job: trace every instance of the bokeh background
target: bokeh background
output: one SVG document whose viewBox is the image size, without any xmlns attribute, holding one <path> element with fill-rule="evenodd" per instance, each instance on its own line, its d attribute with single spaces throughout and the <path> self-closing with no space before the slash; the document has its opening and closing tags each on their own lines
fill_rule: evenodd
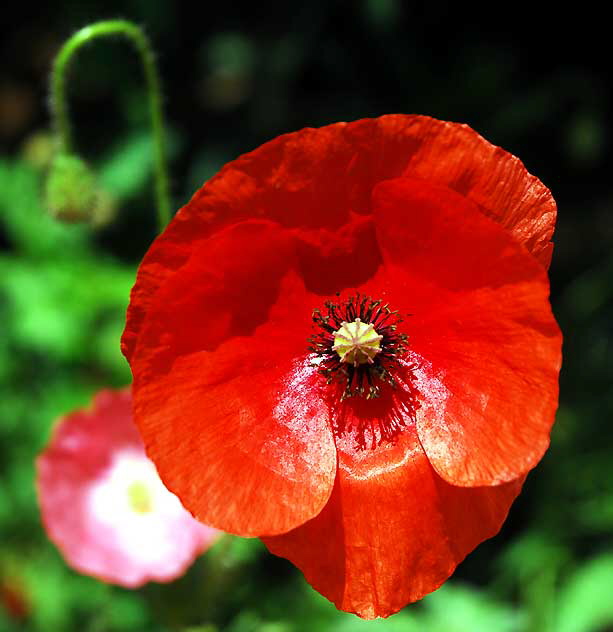
<svg viewBox="0 0 613 632">
<path fill-rule="evenodd" d="M 613 202 L 609 26 L 587 2 L 575 7 L 506 4 L 484 7 L 444 1 L 422 5 L 394 0 L 199 3 L 196 8 L 170 1 L 62 0 L 3 8 L 0 53 L 0 630 L 104 632 L 109 631 L 271 632 L 385 630 L 444 632 L 584 632 L 613 630 L 613 251 Z M 43 534 L 36 503 L 33 461 L 46 442 L 55 417 L 88 402 L 92 393 L 104 386 L 128 384 L 131 375 L 117 347 L 136 266 L 156 232 L 151 180 L 151 153 L 144 88 L 137 60 L 124 40 L 99 42 L 81 54 L 69 87 L 78 148 L 95 168 L 116 212 L 116 219 L 102 228 L 58 225 L 46 217 L 40 191 L 51 148 L 46 90 L 50 64 L 62 41 L 78 28 L 96 19 L 124 17 L 143 25 L 154 42 L 163 79 L 175 209 L 226 161 L 283 132 L 390 112 L 415 112 L 469 124 L 490 140 L 517 155 L 554 192 L 560 210 L 551 275 L 553 307 L 566 337 L 560 408 L 549 452 L 531 475 L 499 536 L 479 546 L 442 589 L 389 619 L 366 623 L 338 611 L 310 588 L 290 563 L 268 554 L 258 540 L 227 539 L 203 556 L 183 579 L 169 585 L 150 585 L 135 592 L 109 586 L 71 571 Z"/>
</svg>

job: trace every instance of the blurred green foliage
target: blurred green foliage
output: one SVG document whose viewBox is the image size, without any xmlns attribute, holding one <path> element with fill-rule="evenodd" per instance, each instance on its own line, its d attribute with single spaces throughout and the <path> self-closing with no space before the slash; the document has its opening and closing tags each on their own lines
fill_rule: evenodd
<svg viewBox="0 0 613 632">
<path fill-rule="evenodd" d="M 0 155 L 0 603 L 0 631 L 106 632 L 110 631 L 273 632 L 388 630 L 443 632 L 602 632 L 613 629 L 613 443 L 613 200 L 610 119 L 612 83 L 606 55 L 595 47 L 611 38 L 587 11 L 571 12 L 552 35 L 547 14 L 509 11 L 504 20 L 487 21 L 476 9 L 444 2 L 421 8 L 395 0 L 283 3 L 215 7 L 206 21 L 171 2 L 63 2 L 42 4 L 36 17 L 29 12 L 10 24 L 0 46 L 0 136 L 5 148 Z M 77 141 L 107 196 L 106 216 L 97 227 L 59 224 L 50 218 L 40 202 L 50 143 L 44 106 L 46 76 L 54 51 L 74 27 L 118 13 L 145 25 L 159 48 L 174 161 L 173 188 L 178 207 L 226 161 L 277 134 L 302 127 L 396 111 L 414 111 L 465 122 L 518 156 L 553 190 L 561 210 L 551 275 L 553 306 L 565 335 L 560 409 L 549 452 L 529 478 L 500 535 L 480 546 L 441 589 L 386 621 L 364 622 L 335 610 L 286 562 L 268 554 L 258 540 L 222 539 L 179 581 L 128 592 L 70 571 L 43 533 L 36 505 L 33 464 L 58 416 L 86 403 L 99 387 L 128 384 L 131 375 L 118 349 L 124 314 L 138 262 L 155 233 L 151 184 L 151 150 L 140 70 L 128 47 L 119 42 L 93 46 L 75 67 L 71 93 Z M 583 47 L 563 45 L 576 40 L 576 32 L 591 34 Z"/>
</svg>

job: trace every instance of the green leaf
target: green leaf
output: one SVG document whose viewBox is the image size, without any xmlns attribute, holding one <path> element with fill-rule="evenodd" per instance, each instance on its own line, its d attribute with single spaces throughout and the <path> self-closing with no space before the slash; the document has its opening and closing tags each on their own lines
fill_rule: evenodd
<svg viewBox="0 0 613 632">
<path fill-rule="evenodd" d="M 613 586 L 613 554 L 605 554 L 588 562 L 575 573 L 560 591 L 558 600 L 559 606 L 557 618 L 556 632 L 593 632 L 601 630 L 603 626 L 613 624 L 613 601 L 611 597 L 611 590 Z"/>
<path fill-rule="evenodd" d="M 149 130 L 142 130 L 125 135 L 121 142 L 115 146 L 97 166 L 96 172 L 98 181 L 102 188 L 119 200 L 124 200 L 133 196 L 144 190 L 148 185 L 153 187 L 154 152 L 153 141 Z M 175 155 L 180 144 L 177 134 L 171 132 L 166 135 L 169 156 Z"/>
<path fill-rule="evenodd" d="M 138 132 L 128 136 L 117 146 L 113 149 L 99 167 L 97 171 L 99 181 L 102 187 L 118 198 L 123 199 L 132 196 L 142 190 L 145 186 L 152 173 L 153 167 L 153 143 L 149 132 Z"/>
<path fill-rule="evenodd" d="M 447 583 L 434 593 L 423 600 L 425 612 L 420 619 L 421 629 L 430 632 L 511 632 L 519 632 L 524 630 L 524 616 L 522 612 L 507 605 L 500 603 L 486 593 L 455 583 Z"/>
<path fill-rule="evenodd" d="M 5 331 L 20 350 L 41 355 L 52 361 L 76 361 L 91 362 L 92 357 L 106 368 L 116 372 L 117 377 L 130 377 L 119 351 L 119 340 L 135 272 L 110 261 L 83 259 L 49 260 L 44 262 L 0 257 L 0 297 L 6 306 L 8 317 L 5 323 Z"/>
</svg>

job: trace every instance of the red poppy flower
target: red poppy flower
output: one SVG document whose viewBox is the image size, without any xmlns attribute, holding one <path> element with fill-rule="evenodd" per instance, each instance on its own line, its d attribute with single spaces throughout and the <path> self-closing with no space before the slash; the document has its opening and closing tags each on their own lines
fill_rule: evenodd
<svg viewBox="0 0 613 632">
<path fill-rule="evenodd" d="M 561 336 L 549 307 L 547 274 L 556 210 L 550 192 L 514 157 L 487 142 L 468 127 L 418 116 L 393 115 L 295 132 L 273 140 L 229 164 L 201 188 L 154 243 L 142 263 L 132 297 L 122 346 L 134 373 L 135 420 L 163 480 L 201 521 L 242 536 L 262 536 L 269 550 L 296 563 L 313 586 L 341 608 L 367 618 L 386 616 L 438 587 L 477 544 L 498 531 L 527 474 L 546 450 L 556 407 Z"/>
<path fill-rule="evenodd" d="M 210 545 L 217 534 L 215 530 L 198 522 L 183 508 L 178 498 L 164 487 L 152 462 L 146 457 L 142 443 L 131 418 L 131 399 L 129 391 L 105 391 L 96 394 L 91 411 L 75 411 L 63 419 L 55 428 L 51 442 L 37 460 L 37 482 L 43 522 L 51 540 L 57 545 L 70 566 L 83 573 L 130 588 L 135 588 L 149 581 L 167 582 L 181 576 L 197 556 Z"/>
</svg>

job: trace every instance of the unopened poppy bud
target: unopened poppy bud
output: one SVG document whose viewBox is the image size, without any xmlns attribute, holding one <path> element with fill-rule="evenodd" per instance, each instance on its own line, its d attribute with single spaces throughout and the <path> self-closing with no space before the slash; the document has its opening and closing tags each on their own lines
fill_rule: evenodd
<svg viewBox="0 0 613 632">
<path fill-rule="evenodd" d="M 90 220 L 95 208 L 97 200 L 97 192 L 94 175 L 84 161 L 74 155 L 68 154 L 59 154 L 53 159 L 47 179 L 45 192 L 47 208 L 55 218 L 68 222 L 77 222 Z"/>
</svg>

